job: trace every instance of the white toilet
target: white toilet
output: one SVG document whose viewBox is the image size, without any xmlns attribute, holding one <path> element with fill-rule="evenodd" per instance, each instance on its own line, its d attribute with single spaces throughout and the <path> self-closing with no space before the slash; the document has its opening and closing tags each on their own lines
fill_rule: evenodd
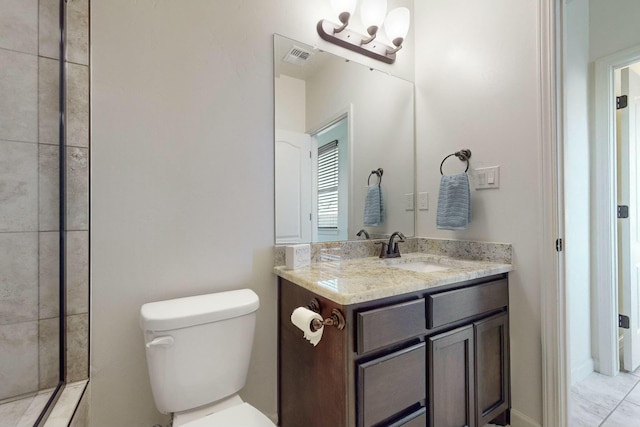
<svg viewBox="0 0 640 427">
<path fill-rule="evenodd" d="M 237 394 L 245 385 L 251 354 L 255 325 L 256 312 L 259 306 L 259 298 L 251 289 L 238 290 L 176 299 L 145 304 L 141 308 L 140 324 L 144 332 L 148 368 L 155 404 L 160 412 L 173 414 L 173 427 L 272 427 L 276 426 L 265 415 L 241 399 Z"/>
</svg>

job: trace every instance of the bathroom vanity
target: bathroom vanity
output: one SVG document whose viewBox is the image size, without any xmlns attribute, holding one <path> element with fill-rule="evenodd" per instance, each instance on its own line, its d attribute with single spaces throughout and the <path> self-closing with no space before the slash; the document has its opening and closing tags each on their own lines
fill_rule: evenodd
<svg viewBox="0 0 640 427">
<path fill-rule="evenodd" d="M 511 265 L 449 260 L 440 256 L 438 263 L 450 263 L 446 270 L 427 272 L 405 270 L 386 264 L 384 260 L 369 259 L 316 264 L 299 271 L 276 268 L 279 292 L 278 354 L 279 372 L 279 419 L 281 427 L 312 426 L 348 426 L 352 427 L 393 426 L 417 427 L 482 426 L 490 422 L 507 424 L 510 409 L 508 275 Z M 321 341 L 314 347 L 302 337 L 302 331 L 291 324 L 290 317 L 295 307 L 313 307 L 318 302 L 320 316 L 327 318 L 335 308 L 345 316 L 345 329 L 325 325 Z M 397 262 L 411 262 L 412 253 L 409 257 Z"/>
</svg>

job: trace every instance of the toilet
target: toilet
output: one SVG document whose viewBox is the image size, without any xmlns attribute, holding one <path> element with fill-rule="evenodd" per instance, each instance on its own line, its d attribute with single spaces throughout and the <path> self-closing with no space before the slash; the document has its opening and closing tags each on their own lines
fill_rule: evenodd
<svg viewBox="0 0 640 427">
<path fill-rule="evenodd" d="M 172 413 L 172 427 L 275 427 L 271 420 L 255 408 L 243 401 L 237 393 L 244 387 L 248 371 L 254 335 L 256 312 L 259 307 L 259 298 L 251 289 L 237 290 L 148 303 L 141 306 L 140 325 L 143 330 L 150 381 L 156 407 L 161 413 Z"/>
</svg>

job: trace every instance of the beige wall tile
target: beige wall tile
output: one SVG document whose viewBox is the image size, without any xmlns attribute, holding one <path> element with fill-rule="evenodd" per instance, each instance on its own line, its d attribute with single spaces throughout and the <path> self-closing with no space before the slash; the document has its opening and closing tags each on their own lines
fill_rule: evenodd
<svg viewBox="0 0 640 427">
<path fill-rule="evenodd" d="M 39 231 L 54 231 L 59 229 L 59 146 L 39 144 L 39 172 L 38 176 L 39 182 Z"/>
<path fill-rule="evenodd" d="M 39 55 L 56 59 L 60 58 L 60 25 L 59 21 L 60 13 L 60 0 L 39 0 Z"/>
<path fill-rule="evenodd" d="M 89 75 L 87 66 L 68 63 L 66 67 L 66 82 L 67 86 L 66 101 L 66 125 L 67 145 L 79 147 L 87 147 L 89 139 Z"/>
<path fill-rule="evenodd" d="M 88 378 L 88 313 L 75 315 L 67 316 L 67 326 L 66 330 L 67 346 L 67 382 L 79 381 Z"/>
<path fill-rule="evenodd" d="M 68 230 L 88 230 L 89 179 L 88 177 L 89 171 L 88 149 L 72 147 L 67 147 L 67 196 L 66 224 Z"/>
<path fill-rule="evenodd" d="M 0 357 L 0 393 L 0 400 L 6 398 L 38 390 L 38 321 L 0 325 L 0 340 L 2 344 L 2 357 Z"/>
<path fill-rule="evenodd" d="M 39 319 L 47 319 L 59 316 L 59 232 L 39 232 Z"/>
<path fill-rule="evenodd" d="M 88 65 L 88 50 L 89 28 L 88 24 L 89 4 L 88 0 L 67 0 L 66 33 L 66 39 L 67 43 L 66 50 L 66 57 L 67 61 L 79 64 Z"/>
<path fill-rule="evenodd" d="M 58 385 L 59 377 L 59 318 L 54 318 L 44 319 L 39 321 L 39 384 L 40 390 Z"/>
<path fill-rule="evenodd" d="M 38 0 L 0 0 L 0 42 L 0 48 L 8 49 L 31 54 L 37 54 L 38 32 Z"/>
<path fill-rule="evenodd" d="M 37 320 L 38 312 L 38 232 L 33 232 L 23 233 L 0 233 L 0 324 L 7 324 Z"/>
<path fill-rule="evenodd" d="M 59 66 L 59 61 L 46 58 L 39 58 L 39 77 L 38 100 L 38 119 L 39 133 L 38 138 L 40 143 L 51 144 L 59 144 L 60 112 L 59 89 L 59 77 L 60 73 Z"/>
<path fill-rule="evenodd" d="M 0 139 L 16 141 L 37 142 L 38 127 L 37 122 L 37 105 L 38 61 L 37 56 L 0 49 L 0 99 Z"/>
<path fill-rule="evenodd" d="M 38 181 L 38 148 L 36 144 L 18 142 L 0 141 L 0 191 L 0 232 L 15 231 L 37 231 Z"/>
<path fill-rule="evenodd" d="M 67 315 L 84 313 L 88 313 L 88 231 L 69 231 L 67 234 L 67 257 L 66 261 L 67 265 L 67 286 L 66 290 L 67 294 Z"/>
</svg>

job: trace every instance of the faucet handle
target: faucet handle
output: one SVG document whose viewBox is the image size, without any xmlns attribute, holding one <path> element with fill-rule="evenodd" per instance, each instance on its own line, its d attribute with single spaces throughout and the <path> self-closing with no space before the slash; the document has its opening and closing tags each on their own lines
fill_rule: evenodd
<svg viewBox="0 0 640 427">
<path fill-rule="evenodd" d="M 382 242 L 375 242 L 376 245 L 381 245 L 381 250 L 379 256 L 379 258 L 386 258 L 387 256 L 386 252 L 387 244 L 388 243 Z"/>
<path fill-rule="evenodd" d="M 394 244 L 393 253 L 396 254 L 400 255 L 400 253 L 398 243 L 404 243 L 405 241 L 403 238 L 402 240 L 396 241 Z"/>
</svg>

